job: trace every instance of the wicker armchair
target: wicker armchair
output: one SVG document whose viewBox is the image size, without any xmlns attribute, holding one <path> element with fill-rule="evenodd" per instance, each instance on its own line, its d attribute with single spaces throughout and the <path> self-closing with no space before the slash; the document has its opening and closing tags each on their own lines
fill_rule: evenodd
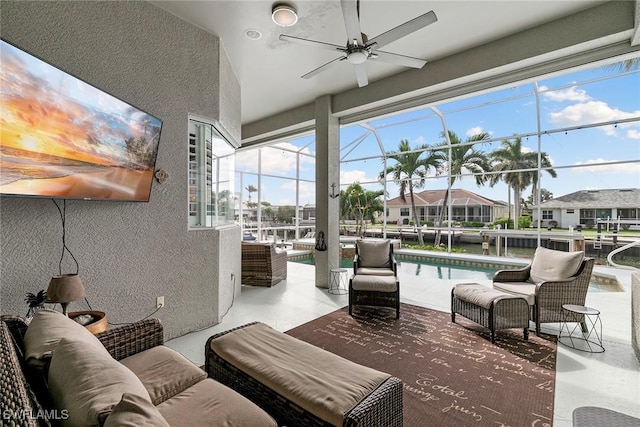
<svg viewBox="0 0 640 427">
<path fill-rule="evenodd" d="M 393 246 L 389 239 L 362 239 L 356 241 L 353 268 L 354 275 L 349 282 L 349 314 L 352 314 L 354 306 L 362 305 L 367 306 L 387 307 L 395 309 L 397 320 L 400 312 L 400 286 L 397 274 L 397 264 L 393 254 Z"/>
<path fill-rule="evenodd" d="M 536 333 L 540 334 L 540 323 L 556 323 L 562 321 L 562 305 L 571 304 L 584 306 L 594 263 L 594 258 L 584 258 L 582 252 L 561 252 L 538 247 L 531 264 L 521 269 L 501 270 L 494 275 L 493 282 L 493 288 L 500 291 L 526 298 L 530 307 L 530 320 L 536 323 Z M 583 319 L 581 323 L 584 331 L 586 327 Z"/>
<path fill-rule="evenodd" d="M 277 252 L 272 243 L 242 242 L 242 261 L 241 265 L 242 283 L 245 284 L 270 287 L 287 278 L 287 252 Z"/>
</svg>

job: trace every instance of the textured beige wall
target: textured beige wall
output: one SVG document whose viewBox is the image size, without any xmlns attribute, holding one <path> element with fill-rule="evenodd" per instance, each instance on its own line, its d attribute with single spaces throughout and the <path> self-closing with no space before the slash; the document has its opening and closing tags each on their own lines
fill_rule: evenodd
<svg viewBox="0 0 640 427">
<path fill-rule="evenodd" d="M 156 315 L 164 322 L 167 339 L 217 323 L 239 289 L 239 279 L 234 290 L 230 277 L 240 275 L 240 233 L 238 228 L 191 232 L 187 231 L 187 119 L 189 113 L 221 121 L 231 135 L 239 140 L 240 104 L 239 86 L 224 54 L 222 59 L 219 39 L 145 2 L 1 2 L 0 19 L 3 38 L 98 87 L 162 119 L 164 123 L 159 148 L 157 167 L 167 170 L 170 178 L 164 185 L 154 183 L 150 203 L 67 201 L 67 243 L 80 263 L 80 271 L 92 308 L 106 311 L 110 322 L 128 322 L 142 318 L 155 309 L 156 296 L 165 295 L 166 307 Z M 0 313 L 25 313 L 24 294 L 46 288 L 51 275 L 57 274 L 61 247 L 61 223 L 55 205 L 47 199 L 4 198 L 0 202 Z M 73 272 L 75 268 L 67 255 L 62 272 Z M 72 303 L 71 310 L 86 309 L 83 303 Z M 225 79 L 221 85 L 221 68 Z"/>
</svg>

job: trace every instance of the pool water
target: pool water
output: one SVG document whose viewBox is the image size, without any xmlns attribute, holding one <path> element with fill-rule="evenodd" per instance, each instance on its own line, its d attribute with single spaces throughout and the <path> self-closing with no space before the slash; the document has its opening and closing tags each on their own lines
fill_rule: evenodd
<svg viewBox="0 0 640 427">
<path fill-rule="evenodd" d="M 409 260 L 397 259 L 398 275 L 409 275 L 429 277 L 441 279 L 466 280 L 471 281 L 475 279 L 492 279 L 497 269 L 484 267 L 456 265 L 436 262 L 427 260 Z M 340 268 L 346 268 L 352 271 L 353 265 L 353 259 L 341 259 L 340 264 Z M 313 265 L 315 261 L 311 258 L 298 259 L 293 262 L 296 262 Z"/>
<path fill-rule="evenodd" d="M 472 282 L 480 280 L 492 279 L 495 273 L 499 269 L 489 267 L 457 265 L 429 260 L 406 260 L 396 257 L 399 276 L 408 276 L 412 275 L 417 277 L 434 278 L 445 280 L 455 280 Z M 592 278 L 589 289 L 590 292 L 618 292 L 622 290 L 616 285 L 605 285 L 596 283 Z M 351 272 L 353 268 L 353 259 L 341 259 L 340 264 L 340 268 L 346 268 Z M 312 257 L 299 259 L 291 261 L 306 264 L 313 265 L 314 261 Z"/>
</svg>

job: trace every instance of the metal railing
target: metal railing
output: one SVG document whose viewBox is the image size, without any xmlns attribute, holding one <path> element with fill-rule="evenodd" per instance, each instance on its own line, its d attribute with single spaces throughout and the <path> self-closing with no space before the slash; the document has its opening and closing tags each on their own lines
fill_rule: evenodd
<svg viewBox="0 0 640 427">
<path fill-rule="evenodd" d="M 613 262 L 613 256 L 630 248 L 636 246 L 640 245 L 640 239 L 635 241 L 627 244 L 610 252 L 607 257 L 607 264 L 618 268 L 631 270 L 636 271 L 640 271 L 638 268 L 631 266 L 623 265 Z"/>
</svg>

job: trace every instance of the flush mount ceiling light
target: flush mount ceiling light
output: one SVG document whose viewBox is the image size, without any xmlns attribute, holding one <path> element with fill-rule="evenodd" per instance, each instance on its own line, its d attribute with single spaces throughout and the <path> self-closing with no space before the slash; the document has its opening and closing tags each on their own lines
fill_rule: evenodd
<svg viewBox="0 0 640 427">
<path fill-rule="evenodd" d="M 298 17 L 295 8 L 289 5 L 285 4 L 275 4 L 272 9 L 272 19 L 274 23 L 280 26 L 284 27 L 288 27 L 293 25 L 297 23 Z"/>
</svg>

